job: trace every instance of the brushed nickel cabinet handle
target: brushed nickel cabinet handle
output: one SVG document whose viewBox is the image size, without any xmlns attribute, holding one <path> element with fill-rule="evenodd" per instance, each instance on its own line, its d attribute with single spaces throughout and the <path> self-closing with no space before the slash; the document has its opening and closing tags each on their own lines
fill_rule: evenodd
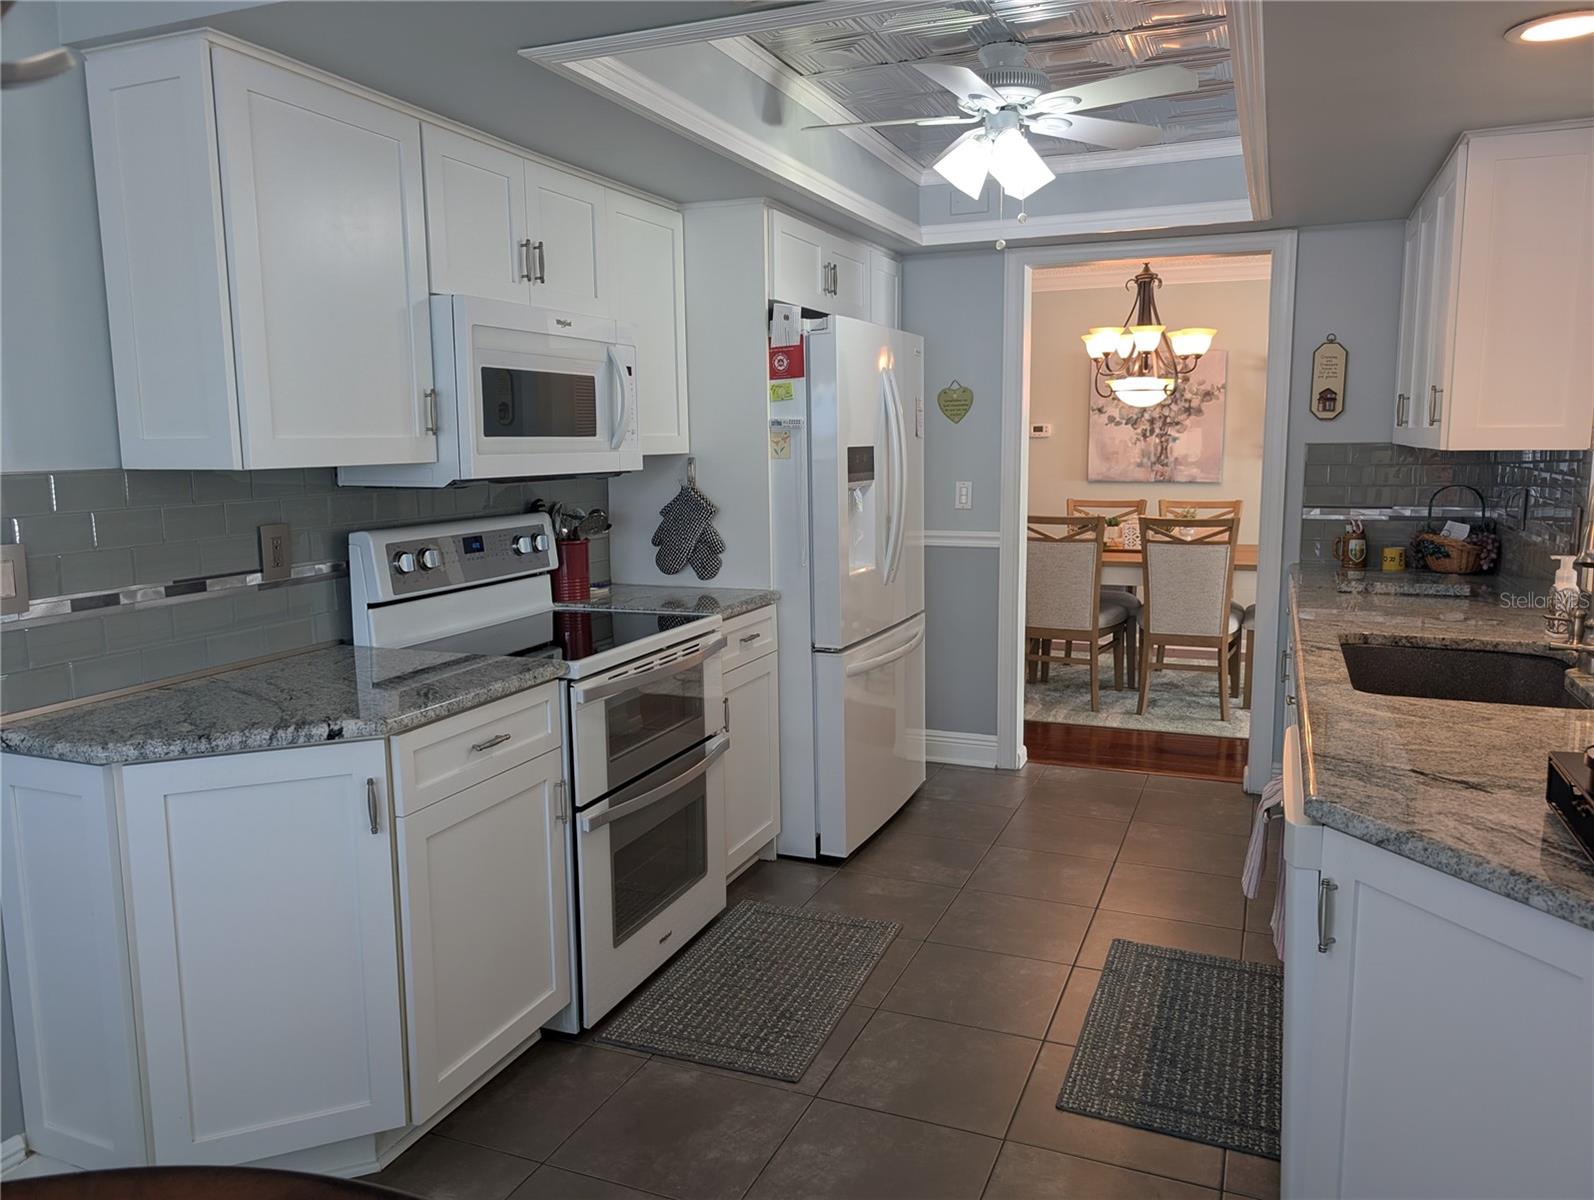
<svg viewBox="0 0 1594 1200">
<path fill-rule="evenodd" d="M 746 645 L 756 641 L 761 637 L 761 633 L 756 632 L 739 637 L 739 644 Z"/>
<path fill-rule="evenodd" d="M 529 238 L 520 240 L 519 247 L 521 258 L 521 266 L 519 277 L 520 281 L 530 281 L 532 277 L 532 262 L 531 241 Z"/>
<path fill-rule="evenodd" d="M 1404 393 L 1398 393 L 1397 397 L 1396 428 L 1405 428 L 1407 423 L 1406 417 L 1408 401 L 1408 396 Z"/>
<path fill-rule="evenodd" d="M 1320 879 L 1317 908 L 1318 952 L 1326 954 L 1337 940 L 1331 933 L 1333 913 L 1332 908 L 1332 896 L 1339 888 L 1335 881 L 1327 877 Z"/>
<path fill-rule="evenodd" d="M 436 435 L 438 428 L 437 392 L 436 388 L 428 388 L 423 393 L 423 399 L 426 405 L 426 414 L 425 433 Z"/>
<path fill-rule="evenodd" d="M 370 833 L 376 835 L 380 833 L 379 822 L 379 804 L 376 780 L 369 776 L 366 781 L 366 799 Z"/>
<path fill-rule="evenodd" d="M 561 823 L 569 823 L 569 812 L 567 806 L 567 784 L 561 779 L 553 784 L 556 805 L 555 810 L 555 819 Z"/>
<path fill-rule="evenodd" d="M 532 277 L 532 281 L 541 284 L 546 284 L 546 266 L 544 242 L 540 240 L 532 243 L 532 249 L 535 254 L 535 271 Z"/>
<path fill-rule="evenodd" d="M 1430 397 L 1428 425 L 1432 426 L 1439 423 L 1442 405 L 1443 388 L 1433 385 L 1430 389 Z"/>
<path fill-rule="evenodd" d="M 511 740 L 511 732 L 502 732 L 483 741 L 473 744 L 471 748 L 473 752 L 483 752 Z"/>
</svg>

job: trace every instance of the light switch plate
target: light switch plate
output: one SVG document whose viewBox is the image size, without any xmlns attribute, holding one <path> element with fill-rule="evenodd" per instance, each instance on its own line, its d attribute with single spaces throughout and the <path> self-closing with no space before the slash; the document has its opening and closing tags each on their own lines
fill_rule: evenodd
<svg viewBox="0 0 1594 1200">
<path fill-rule="evenodd" d="M 956 481 L 955 486 L 955 501 L 954 506 L 956 510 L 972 510 L 972 481 Z"/>
<path fill-rule="evenodd" d="M 292 571 L 292 556 L 289 527 L 285 522 L 259 525 L 259 536 L 262 582 L 270 582 L 290 578 Z"/>
<path fill-rule="evenodd" d="M 27 613 L 30 601 L 24 546 L 18 544 L 0 546 L 0 614 Z"/>
</svg>

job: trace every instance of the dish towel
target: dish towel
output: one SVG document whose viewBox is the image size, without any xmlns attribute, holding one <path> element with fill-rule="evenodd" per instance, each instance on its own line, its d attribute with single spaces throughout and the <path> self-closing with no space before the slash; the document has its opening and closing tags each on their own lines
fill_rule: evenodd
<svg viewBox="0 0 1594 1200">
<path fill-rule="evenodd" d="M 690 564 L 699 579 L 711 579 L 719 574 L 726 545 L 711 523 L 719 509 L 698 488 L 694 480 L 688 480 L 660 511 L 661 521 L 651 540 L 657 550 L 655 561 L 661 573 L 675 576 Z"/>
<path fill-rule="evenodd" d="M 1258 895 L 1263 874 L 1269 827 L 1274 819 L 1282 820 L 1283 782 L 1281 775 L 1274 775 L 1265 787 L 1256 806 L 1250 838 L 1242 873 L 1242 891 L 1249 900 Z M 1270 924 L 1275 950 L 1282 961 L 1284 953 L 1285 928 L 1284 917 L 1284 876 L 1282 868 L 1282 838 L 1279 838 L 1277 854 L 1280 869 L 1276 873 L 1275 895 Z M 1276 805 L 1279 812 L 1272 812 Z"/>
</svg>

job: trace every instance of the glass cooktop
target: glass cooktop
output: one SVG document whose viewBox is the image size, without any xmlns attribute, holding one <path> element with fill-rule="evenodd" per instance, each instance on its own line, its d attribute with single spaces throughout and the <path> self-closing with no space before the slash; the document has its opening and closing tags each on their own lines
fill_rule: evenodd
<svg viewBox="0 0 1594 1200">
<path fill-rule="evenodd" d="M 702 613 L 645 613 L 598 611 L 560 611 L 539 613 L 481 629 L 462 632 L 424 644 L 423 649 L 504 657 L 537 657 L 576 662 L 666 634 L 705 619 Z"/>
</svg>

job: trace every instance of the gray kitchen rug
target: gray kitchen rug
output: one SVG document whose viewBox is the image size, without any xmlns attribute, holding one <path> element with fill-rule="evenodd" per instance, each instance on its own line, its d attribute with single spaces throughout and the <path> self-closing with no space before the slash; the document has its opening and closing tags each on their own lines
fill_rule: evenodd
<svg viewBox="0 0 1594 1200">
<path fill-rule="evenodd" d="M 596 1041 L 795 1083 L 800 1079 L 900 928 L 897 923 L 748 900 L 727 911 L 606 1023 Z"/>
<path fill-rule="evenodd" d="M 1281 967 L 1115 939 L 1112 944 L 1056 1105 L 1058 1109 L 1274 1159 L 1280 1154 L 1283 977 Z"/>
</svg>

